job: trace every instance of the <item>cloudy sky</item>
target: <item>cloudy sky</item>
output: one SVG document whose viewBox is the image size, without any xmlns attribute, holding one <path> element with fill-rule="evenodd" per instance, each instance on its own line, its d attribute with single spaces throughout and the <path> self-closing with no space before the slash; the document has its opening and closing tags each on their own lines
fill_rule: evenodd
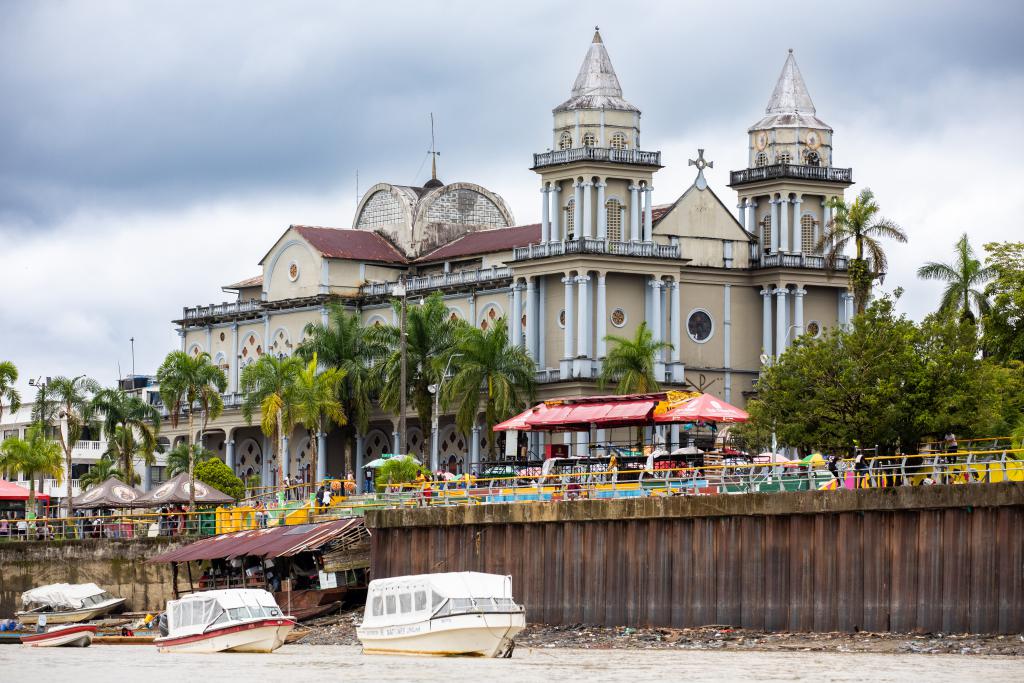
<svg viewBox="0 0 1024 683">
<path fill-rule="evenodd" d="M 715 163 L 708 180 L 729 206 L 735 203 L 726 172 L 745 166 L 746 128 L 760 117 L 789 48 L 793 47 L 820 117 L 835 128 L 835 165 L 853 166 L 857 187 L 873 188 L 885 213 L 909 232 L 910 244 L 891 247 L 891 273 L 885 285 L 907 289 L 900 306 L 914 318 L 926 314 L 938 300 L 938 285 L 915 281 L 914 270 L 924 260 L 947 259 L 954 241 L 966 230 L 974 243 L 1020 237 L 1020 189 L 1024 184 L 1024 48 L 1019 38 L 1024 5 L 1014 2 L 642 2 L 383 2 L 104 2 L 0 2 L 0 359 L 12 359 L 28 377 L 86 372 L 108 384 L 131 367 L 129 337 L 135 337 L 137 371 L 150 373 L 178 340 L 170 321 L 186 306 L 226 300 L 220 286 L 258 273 L 258 259 L 290 222 L 349 228 L 356 200 L 356 173 L 364 190 L 375 182 L 422 183 L 429 175 L 429 112 L 436 114 L 441 179 L 478 182 L 504 195 L 520 223 L 539 220 L 539 195 L 529 156 L 550 146 L 550 109 L 565 99 L 598 23 L 628 99 L 642 109 L 642 147 L 662 150 L 667 167 L 656 176 L 656 203 L 672 202 L 693 180 L 686 163 L 699 145 Z"/>
</svg>

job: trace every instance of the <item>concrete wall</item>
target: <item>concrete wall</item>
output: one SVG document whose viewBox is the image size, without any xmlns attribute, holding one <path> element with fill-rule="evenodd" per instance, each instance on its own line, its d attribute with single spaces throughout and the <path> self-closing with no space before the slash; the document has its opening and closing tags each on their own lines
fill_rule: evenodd
<svg viewBox="0 0 1024 683">
<path fill-rule="evenodd" d="M 145 560 L 158 554 L 185 544 L 178 539 L 160 538 L 127 540 L 102 539 L 67 542 L 11 542 L 0 544 L 0 618 L 11 618 L 16 610 L 21 609 L 20 593 L 31 588 L 52 583 L 95 583 L 114 595 L 127 598 L 126 611 L 160 610 L 172 596 L 170 564 L 147 564 Z"/>
<path fill-rule="evenodd" d="M 525 605 L 529 622 L 687 627 L 721 623 L 758 630 L 1020 633 L 1024 628 L 1024 544 L 1019 531 L 1024 521 L 1024 488 L 1015 483 L 727 496 L 686 497 L 376 511 L 367 512 L 367 525 L 373 529 L 372 565 L 375 578 L 429 572 L 470 570 L 511 574 L 515 597 Z"/>
</svg>

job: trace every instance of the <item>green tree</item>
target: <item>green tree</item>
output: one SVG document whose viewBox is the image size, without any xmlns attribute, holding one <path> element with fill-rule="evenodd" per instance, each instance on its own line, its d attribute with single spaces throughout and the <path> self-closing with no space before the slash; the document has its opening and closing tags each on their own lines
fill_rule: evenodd
<svg viewBox="0 0 1024 683">
<path fill-rule="evenodd" d="M 318 433 L 326 433 L 332 424 L 347 425 L 347 418 L 339 398 L 340 386 L 345 377 L 345 370 L 333 367 L 319 371 L 317 354 L 315 352 L 306 367 L 297 374 L 292 391 L 292 397 L 295 413 L 295 421 L 306 428 L 311 448 L 311 465 L 315 478 L 318 471 L 318 458 L 327 456 L 318 452 Z"/>
<path fill-rule="evenodd" d="M 3 417 L 4 401 L 6 401 L 11 412 L 15 412 L 20 408 L 21 402 L 20 394 L 14 385 L 17 381 L 19 376 L 16 366 L 11 361 L 0 361 L 0 420 Z"/>
<path fill-rule="evenodd" d="M 989 301 L 982 288 L 992 276 L 992 270 L 982 265 L 981 261 L 977 259 L 965 233 L 955 244 L 955 258 L 953 263 L 929 262 L 921 266 L 917 272 L 919 278 L 947 282 L 940 304 L 939 311 L 945 313 L 954 312 L 973 323 L 989 311 Z M 979 313 L 976 317 L 974 309 Z"/>
<path fill-rule="evenodd" d="M 664 349 L 672 349 L 673 345 L 664 341 L 656 342 L 646 322 L 642 322 L 632 339 L 614 335 L 607 335 L 604 340 L 613 345 L 604 361 L 599 379 L 599 385 L 602 389 L 614 384 L 616 394 L 650 393 L 660 391 L 660 384 L 654 372 L 655 355 Z"/>
<path fill-rule="evenodd" d="M 108 440 L 108 446 L 106 454 L 117 462 L 127 481 L 133 484 L 138 480 L 135 470 L 135 460 L 140 459 L 146 467 L 153 465 L 161 419 L 159 410 L 138 396 L 129 395 L 117 388 L 106 388 L 97 392 L 92 400 L 91 407 L 94 414 L 101 416 L 101 423 Z"/>
<path fill-rule="evenodd" d="M 493 427 L 499 421 L 507 418 L 524 407 L 525 403 L 533 399 L 535 392 L 535 363 L 523 347 L 509 343 L 506 317 L 502 317 L 486 331 L 466 325 L 457 332 L 455 349 L 458 356 L 453 377 L 444 387 L 446 403 L 457 402 L 456 423 L 462 433 L 470 435 L 479 413 L 483 411 L 487 431 L 490 454 L 494 456 L 496 441 L 493 437 Z"/>
<path fill-rule="evenodd" d="M 369 426 L 369 416 L 373 408 L 371 400 L 374 390 L 373 366 L 389 354 L 389 348 L 373 328 L 363 327 L 360 315 L 347 313 L 340 304 L 335 303 L 330 305 L 329 324 L 325 326 L 315 323 L 308 324 L 305 330 L 308 339 L 297 348 L 297 356 L 308 362 L 316 355 L 323 367 L 336 368 L 344 373 L 338 393 L 343 413 L 349 418 L 341 428 L 342 442 L 346 445 L 348 452 L 348 471 L 355 472 L 355 439 L 358 434 L 366 434 Z"/>
<path fill-rule="evenodd" d="M 407 456 L 400 456 L 389 459 L 378 469 L 374 479 L 377 492 L 383 491 L 389 485 L 403 484 L 413 482 L 421 472 L 430 473 L 414 459 Z"/>
<path fill-rule="evenodd" d="M 211 486 L 233 498 L 237 501 L 244 497 L 245 491 L 244 482 L 232 472 L 226 464 L 217 458 L 212 458 L 195 465 L 195 476 L 198 480 Z"/>
<path fill-rule="evenodd" d="M 99 485 L 111 478 L 116 478 L 129 484 L 134 485 L 138 483 L 138 478 L 134 481 L 129 481 L 118 467 L 116 460 L 104 455 L 85 473 L 78 478 L 82 492 L 86 491 L 93 486 Z"/>
<path fill-rule="evenodd" d="M 65 479 L 60 445 L 46 436 L 46 425 L 35 423 L 27 430 L 25 438 L 16 437 L 7 439 L 0 443 L 0 471 L 23 474 L 29 480 L 29 494 L 27 511 L 35 512 L 35 477 L 52 478 L 59 484 Z"/>
<path fill-rule="evenodd" d="M 439 293 L 435 292 L 419 303 L 408 306 L 406 330 L 407 340 L 407 397 L 417 414 L 426 444 L 431 443 L 432 433 L 433 398 L 429 386 L 438 384 L 450 357 L 454 350 L 458 332 L 467 323 L 453 318 Z M 391 350 L 385 359 L 374 368 L 374 382 L 381 387 L 380 402 L 388 411 L 397 412 L 400 404 L 400 351 L 398 326 L 381 326 L 373 328 L 378 342 L 386 345 Z M 401 304 L 396 300 L 393 304 L 397 310 Z"/>
<path fill-rule="evenodd" d="M 204 352 L 193 356 L 181 351 L 175 351 L 168 354 L 157 372 L 161 398 L 168 410 L 172 426 L 177 428 L 183 409 L 188 411 L 188 427 L 187 444 L 193 444 L 195 437 L 195 414 L 197 407 L 202 417 L 203 433 L 209 419 L 215 419 L 223 410 L 222 393 L 227 389 L 227 377 L 221 368 L 213 364 L 209 354 Z M 194 460 L 189 459 L 189 483 L 194 484 Z M 195 507 L 194 487 L 190 487 L 190 506 Z"/>
<path fill-rule="evenodd" d="M 260 412 L 262 432 L 269 438 L 277 442 L 278 466 L 278 481 L 283 483 L 283 465 L 285 457 L 284 440 L 295 425 L 294 405 L 292 396 L 296 380 L 303 368 L 302 360 L 295 357 L 278 358 L 270 355 L 265 355 L 243 369 L 240 380 L 240 389 L 245 396 L 242 408 L 244 417 L 248 424 L 252 424 L 252 418 L 256 411 Z"/>
<path fill-rule="evenodd" d="M 850 289 L 854 296 L 855 308 L 858 314 L 863 313 L 869 300 L 873 281 L 881 274 L 887 272 L 887 257 L 879 239 L 886 238 L 902 243 L 907 241 L 906 233 L 894 222 L 878 215 L 880 209 L 871 190 L 866 187 L 851 204 L 838 196 L 830 200 L 832 219 L 825 229 L 815 249 L 825 253 L 827 267 L 832 269 L 852 241 L 855 248 L 855 255 L 848 267 Z"/>
<path fill-rule="evenodd" d="M 63 451 L 66 475 L 70 478 L 72 470 L 72 452 L 86 430 L 94 426 L 91 399 L 100 389 L 99 384 L 94 380 L 83 375 L 75 377 L 55 377 L 39 387 L 33 411 L 33 420 L 49 426 L 56 426 L 60 447 Z M 67 517 L 72 517 L 74 512 L 73 497 L 69 494 L 66 498 Z"/>
<path fill-rule="evenodd" d="M 986 263 L 993 276 L 985 291 L 986 295 L 991 298 L 991 307 L 982 315 L 983 337 L 983 347 L 986 354 L 999 361 L 1024 361 L 1024 242 L 986 243 L 985 248 L 988 253 Z"/>
<path fill-rule="evenodd" d="M 167 474 L 169 478 L 184 472 L 189 472 L 190 463 L 197 465 L 215 457 L 214 453 L 198 444 L 190 444 L 183 442 L 168 451 L 166 460 Z"/>
</svg>

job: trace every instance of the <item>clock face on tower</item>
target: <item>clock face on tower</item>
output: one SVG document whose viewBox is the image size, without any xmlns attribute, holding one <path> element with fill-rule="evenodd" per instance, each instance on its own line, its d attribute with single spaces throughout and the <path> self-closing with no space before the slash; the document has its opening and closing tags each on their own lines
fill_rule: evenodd
<svg viewBox="0 0 1024 683">
<path fill-rule="evenodd" d="M 806 134 L 806 144 L 813 149 L 817 149 L 820 144 L 820 139 L 818 133 L 811 131 Z"/>
<path fill-rule="evenodd" d="M 756 133 L 755 140 L 755 146 L 759 151 L 764 150 L 767 144 L 768 138 L 767 133 L 763 131 Z"/>
</svg>

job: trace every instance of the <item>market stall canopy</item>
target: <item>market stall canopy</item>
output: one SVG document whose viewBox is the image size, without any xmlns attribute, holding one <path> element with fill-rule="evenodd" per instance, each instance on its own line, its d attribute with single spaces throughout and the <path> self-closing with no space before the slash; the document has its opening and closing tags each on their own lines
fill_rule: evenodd
<svg viewBox="0 0 1024 683">
<path fill-rule="evenodd" d="M 320 550 L 329 544 L 351 537 L 368 535 L 361 517 L 352 517 L 331 522 L 248 530 L 224 534 L 200 540 L 188 545 L 153 557 L 147 562 L 154 563 L 179 562 L 233 558 L 247 556 L 270 558 L 295 555 L 301 552 Z"/>
<path fill-rule="evenodd" d="M 183 472 L 135 499 L 132 507 L 156 507 L 167 504 L 188 504 L 190 500 L 190 484 L 187 472 Z M 195 503 L 205 505 L 216 505 L 234 503 L 235 499 L 228 495 L 209 485 L 197 480 L 195 484 Z"/>
<path fill-rule="evenodd" d="M 720 399 L 706 393 L 685 401 L 679 405 L 654 416 L 655 422 L 668 423 L 688 423 L 699 422 L 726 423 L 745 422 L 750 418 L 748 413 Z"/>
<path fill-rule="evenodd" d="M 495 426 L 493 431 L 586 431 L 592 425 L 600 427 L 630 426 L 650 423 L 652 413 L 657 405 L 666 399 L 666 393 L 611 395 L 552 400 L 541 403 Z"/>
<path fill-rule="evenodd" d="M 0 479 L 0 500 L 27 500 L 29 497 L 29 489 L 20 485 L 6 480 Z M 49 501 L 49 496 L 37 492 L 35 496 L 37 500 Z"/>
<path fill-rule="evenodd" d="M 135 502 L 143 493 L 137 489 L 126 484 L 116 477 L 111 477 L 100 484 L 91 488 L 84 493 L 74 498 L 74 507 L 83 509 L 117 508 L 132 507 Z"/>
</svg>

